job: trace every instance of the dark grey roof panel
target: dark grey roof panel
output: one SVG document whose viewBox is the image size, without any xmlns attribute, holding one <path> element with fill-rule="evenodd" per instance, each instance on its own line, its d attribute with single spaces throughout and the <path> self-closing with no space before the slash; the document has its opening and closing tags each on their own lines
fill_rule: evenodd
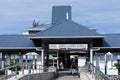
<svg viewBox="0 0 120 80">
<path fill-rule="evenodd" d="M 33 41 L 28 38 L 30 36 L 26 35 L 0 35 L 0 45 L 1 49 L 3 47 L 7 48 L 5 47 L 35 47 L 34 43 L 33 42 Z"/>
<path fill-rule="evenodd" d="M 120 34 L 104 34 L 104 36 L 106 36 L 104 39 L 103 43 L 104 47 L 120 47 Z"/>
<path fill-rule="evenodd" d="M 38 33 L 33 37 L 47 37 L 54 36 L 52 37 L 57 36 L 59 37 L 64 36 L 62 37 L 69 36 L 82 36 L 80 37 L 85 36 L 100 36 L 98 33 L 92 30 L 91 30 L 84 26 L 78 24 L 70 20 L 66 20 L 68 21 L 65 21 L 54 26 L 49 28 L 48 29 Z"/>
</svg>

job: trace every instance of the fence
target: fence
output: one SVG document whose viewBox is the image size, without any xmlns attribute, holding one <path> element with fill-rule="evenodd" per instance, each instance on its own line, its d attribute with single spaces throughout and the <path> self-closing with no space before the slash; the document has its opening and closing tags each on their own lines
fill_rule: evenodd
<svg viewBox="0 0 120 80">
<path fill-rule="evenodd" d="M 57 71 L 56 67 L 53 66 L 49 67 L 40 65 L 27 63 L 22 63 L 24 64 L 20 64 L 12 66 L 7 67 L 3 69 L 0 69 L 0 80 L 5 80 L 9 78 L 14 76 L 17 77 L 17 75 L 21 75 L 30 74 L 38 73 L 49 72 L 55 72 L 56 73 L 57 72 L 56 69 Z"/>
</svg>

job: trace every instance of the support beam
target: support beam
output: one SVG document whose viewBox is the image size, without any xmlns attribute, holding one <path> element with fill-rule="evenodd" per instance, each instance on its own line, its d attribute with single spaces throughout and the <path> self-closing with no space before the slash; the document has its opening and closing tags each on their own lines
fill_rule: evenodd
<svg viewBox="0 0 120 80">
<path fill-rule="evenodd" d="M 27 66 L 28 66 L 27 62 L 28 64 L 28 55 L 25 55 L 25 61 L 27 65 L 26 65 L 26 70 L 28 67 Z"/>
<path fill-rule="evenodd" d="M 57 67 L 59 70 L 59 60 L 57 59 Z M 59 51 L 57 51 L 57 57 L 58 59 L 59 57 Z"/>
<path fill-rule="evenodd" d="M 23 56 L 21 52 L 19 54 L 19 63 L 22 64 L 23 64 Z"/>
<path fill-rule="evenodd" d="M 2 53 L 2 70 L 5 66 L 5 55 L 6 54 Z"/>
<path fill-rule="evenodd" d="M 49 66 L 49 44 L 44 42 L 42 43 L 42 47 L 44 50 L 44 55 L 46 55 L 46 60 L 44 65 L 47 66 Z"/>
<path fill-rule="evenodd" d="M 93 49 L 90 49 L 90 63 L 93 64 Z"/>
<path fill-rule="evenodd" d="M 42 50 L 41 53 L 41 59 L 42 57 L 41 61 L 41 65 L 44 66 L 44 50 Z"/>
</svg>

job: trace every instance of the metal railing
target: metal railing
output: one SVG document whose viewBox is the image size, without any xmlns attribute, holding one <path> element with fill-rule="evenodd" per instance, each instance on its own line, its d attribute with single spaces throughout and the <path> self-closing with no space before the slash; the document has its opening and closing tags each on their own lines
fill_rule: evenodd
<svg viewBox="0 0 120 80">
<path fill-rule="evenodd" d="M 41 65 L 26 63 L 22 63 L 24 64 L 20 64 L 12 66 L 7 67 L 3 69 L 0 69 L 0 80 L 5 80 L 11 77 L 17 77 L 17 75 L 21 75 L 32 74 L 38 73 L 49 72 L 55 72 L 57 75 L 56 71 L 57 73 L 56 69 L 57 71 L 56 67 L 52 66 L 48 66 L 50 67 Z M 19 70 L 18 68 L 19 66 Z"/>
<path fill-rule="evenodd" d="M 79 67 L 80 71 L 81 72 L 90 73 L 88 74 L 92 75 L 92 77 L 96 80 L 111 80 L 108 75 L 106 75 L 101 71 L 99 71 L 101 70 L 92 64 L 87 64 L 83 67 Z"/>
</svg>

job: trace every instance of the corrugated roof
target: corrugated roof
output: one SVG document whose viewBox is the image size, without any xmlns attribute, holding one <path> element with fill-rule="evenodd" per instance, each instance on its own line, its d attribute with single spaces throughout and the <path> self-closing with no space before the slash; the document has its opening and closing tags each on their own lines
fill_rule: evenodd
<svg viewBox="0 0 120 80">
<path fill-rule="evenodd" d="M 103 43 L 104 47 L 120 47 L 120 34 L 105 34 L 103 35 L 107 37 L 104 37 L 104 39 Z"/>
<path fill-rule="evenodd" d="M 79 36 L 83 37 L 84 36 L 101 36 L 101 35 L 94 31 L 89 29 L 86 27 L 78 24 L 70 20 L 66 20 L 68 21 L 65 21 L 56 25 L 54 25 L 54 26 L 47 29 L 41 32 L 39 32 L 33 37 L 57 37 L 55 38 L 63 36 L 64 37 L 68 37 Z"/>
<path fill-rule="evenodd" d="M 14 47 L 18 48 L 16 47 L 23 47 L 21 48 L 26 47 L 35 47 L 34 43 L 33 42 L 33 41 L 28 38 L 30 36 L 28 35 L 0 35 L 0 48 L 9 48 L 9 47 L 13 48 L 11 47 L 16 48 Z"/>
</svg>

